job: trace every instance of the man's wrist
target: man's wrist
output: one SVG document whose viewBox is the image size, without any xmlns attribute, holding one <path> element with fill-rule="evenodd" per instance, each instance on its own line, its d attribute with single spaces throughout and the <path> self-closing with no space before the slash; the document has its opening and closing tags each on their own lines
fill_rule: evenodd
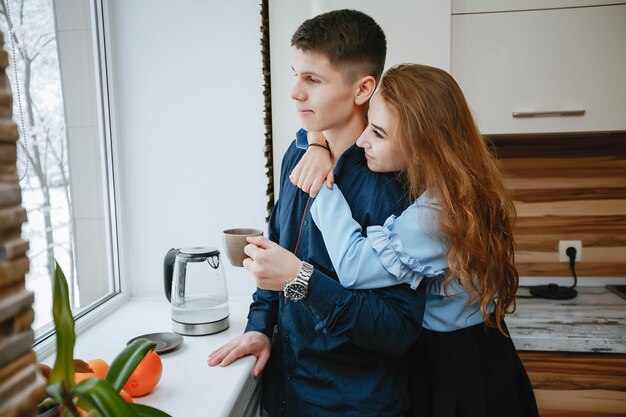
<svg viewBox="0 0 626 417">
<path fill-rule="evenodd" d="M 297 275 L 291 280 L 286 283 L 283 288 L 284 296 L 291 301 L 300 301 L 306 298 L 308 290 L 308 283 L 314 269 L 312 265 L 306 262 L 302 261 L 300 269 Z"/>
</svg>

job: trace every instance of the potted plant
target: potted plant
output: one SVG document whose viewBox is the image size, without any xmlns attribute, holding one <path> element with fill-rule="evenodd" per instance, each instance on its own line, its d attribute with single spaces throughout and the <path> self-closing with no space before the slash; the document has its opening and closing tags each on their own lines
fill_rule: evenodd
<svg viewBox="0 0 626 417">
<path fill-rule="evenodd" d="M 40 403 L 39 412 L 41 416 L 68 416 L 75 417 L 85 413 L 89 417 L 172 417 L 158 409 L 140 404 L 128 403 L 120 396 L 119 392 L 145 355 L 156 347 L 155 343 L 145 339 L 138 339 L 123 349 L 111 363 L 104 379 L 92 378 L 75 383 L 75 366 L 89 366 L 81 361 L 75 361 L 73 357 L 75 344 L 74 319 L 70 308 L 68 286 L 63 272 L 57 263 L 53 281 L 53 317 L 56 330 L 56 357 L 54 365 L 49 371 L 47 390 L 49 396 Z"/>
</svg>

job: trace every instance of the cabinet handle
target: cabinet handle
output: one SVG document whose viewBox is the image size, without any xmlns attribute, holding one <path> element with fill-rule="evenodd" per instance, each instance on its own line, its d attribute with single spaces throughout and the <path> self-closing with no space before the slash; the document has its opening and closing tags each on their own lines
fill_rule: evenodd
<svg viewBox="0 0 626 417">
<path fill-rule="evenodd" d="M 539 111 L 517 112 L 512 112 L 512 118 L 522 118 L 541 117 L 564 116 L 581 116 L 585 114 L 585 109 L 579 110 L 569 110 L 547 111 Z"/>
</svg>

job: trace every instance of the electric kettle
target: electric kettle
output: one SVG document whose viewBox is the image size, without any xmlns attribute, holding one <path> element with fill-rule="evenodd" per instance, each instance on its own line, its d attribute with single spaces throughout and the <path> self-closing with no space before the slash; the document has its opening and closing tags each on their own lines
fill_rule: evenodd
<svg viewBox="0 0 626 417">
<path fill-rule="evenodd" d="M 219 250 L 211 247 L 193 247 L 180 249 L 170 249 L 164 259 L 164 286 L 165 294 L 171 305 L 172 328 L 174 332 L 184 335 L 205 335 L 219 332 L 229 328 L 229 313 L 227 289 L 224 272 L 221 263 Z"/>
</svg>

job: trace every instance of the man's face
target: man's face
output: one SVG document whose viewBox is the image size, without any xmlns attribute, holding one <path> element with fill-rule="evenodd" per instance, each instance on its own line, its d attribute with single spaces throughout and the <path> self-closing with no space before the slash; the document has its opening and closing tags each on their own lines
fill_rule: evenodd
<svg viewBox="0 0 626 417">
<path fill-rule="evenodd" d="M 296 101 L 298 114 L 302 122 L 302 126 L 308 131 L 316 132 L 334 129 L 343 127 L 354 113 L 355 105 L 355 97 L 358 91 L 358 80 L 350 84 L 339 70 L 333 67 L 326 56 L 320 53 L 312 51 L 307 52 L 294 48 L 292 64 L 296 79 L 295 84 L 291 92 L 291 97 Z"/>
<path fill-rule="evenodd" d="M 395 138 L 398 123 L 395 113 L 391 111 L 384 100 L 380 95 L 375 93 L 370 101 L 368 116 L 368 126 L 357 140 L 356 144 L 364 149 L 368 167 L 371 171 L 378 172 L 393 172 L 402 170 L 405 165 L 405 158 L 398 147 L 391 146 Z"/>
</svg>

